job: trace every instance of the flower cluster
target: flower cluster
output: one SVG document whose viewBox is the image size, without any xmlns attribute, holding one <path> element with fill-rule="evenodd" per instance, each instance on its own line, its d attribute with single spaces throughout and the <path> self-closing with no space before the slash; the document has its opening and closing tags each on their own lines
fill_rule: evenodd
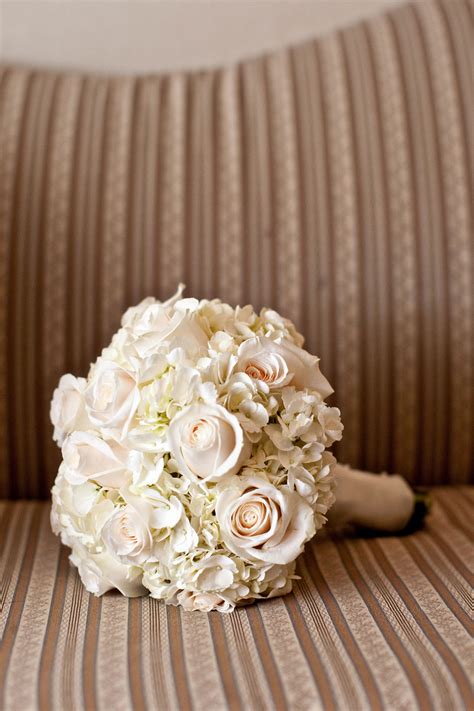
<svg viewBox="0 0 474 711">
<path fill-rule="evenodd" d="M 339 410 L 323 402 L 333 390 L 319 370 L 318 359 L 302 349 L 303 339 L 290 322 L 268 308 L 257 314 L 251 306 L 233 308 L 218 300 L 208 301 L 182 297 L 182 285 L 175 296 L 162 304 L 151 297 L 125 312 L 120 329 L 92 367 L 86 379 L 64 374 L 52 398 L 51 415 L 56 443 L 62 448 L 63 459 L 53 489 L 52 528 L 72 550 L 71 558 L 89 592 L 99 595 L 114 587 L 129 597 L 146 593 L 186 609 L 231 611 L 237 603 L 284 594 L 291 589 L 296 559 L 306 543 L 325 522 L 327 510 L 334 501 L 332 468 L 336 460 L 326 449 L 343 434 Z"/>
</svg>

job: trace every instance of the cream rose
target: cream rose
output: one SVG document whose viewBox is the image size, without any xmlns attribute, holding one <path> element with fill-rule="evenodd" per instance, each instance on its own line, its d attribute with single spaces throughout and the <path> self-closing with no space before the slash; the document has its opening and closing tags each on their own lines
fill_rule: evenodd
<svg viewBox="0 0 474 711">
<path fill-rule="evenodd" d="M 124 595 L 128 597 L 135 597 L 143 595 L 146 591 L 142 584 L 142 572 L 136 568 L 132 568 L 117 561 L 107 552 L 92 554 L 76 546 L 70 556 L 70 560 L 77 568 L 82 581 L 87 591 L 95 595 L 99 596 L 112 589 L 116 588 Z"/>
<path fill-rule="evenodd" d="M 84 405 L 84 392 L 87 382 L 84 378 L 77 378 L 70 374 L 65 374 L 61 378 L 52 398 L 50 412 L 50 418 L 54 428 L 53 438 L 61 447 L 66 436 L 74 430 L 88 429 L 88 421 Z"/>
<path fill-rule="evenodd" d="M 167 342 L 170 349 L 181 348 L 188 353 L 207 352 L 208 339 L 196 313 L 199 303 L 196 299 L 180 299 L 162 303 L 158 302 L 153 299 L 147 299 L 129 313 L 123 320 L 124 327 L 133 334 L 133 347 L 140 358 L 144 358 L 154 353 L 163 342 Z"/>
<path fill-rule="evenodd" d="M 186 408 L 172 420 L 168 432 L 169 446 L 182 474 L 190 478 L 198 477 L 207 481 L 216 481 L 228 474 L 236 473 L 247 457 L 250 447 L 244 438 L 243 431 L 237 418 L 220 405 L 214 404 L 198 404 Z"/>
<path fill-rule="evenodd" d="M 183 283 L 180 283 L 174 295 L 164 302 L 157 301 L 154 297 L 147 297 L 138 304 L 127 309 L 122 316 L 121 321 L 121 326 L 129 329 L 134 327 L 134 324 L 138 323 L 148 307 L 153 304 L 158 304 L 165 308 L 173 307 L 175 303 L 181 299 L 186 287 Z"/>
<path fill-rule="evenodd" d="M 236 366 L 237 371 L 245 372 L 252 379 L 265 383 L 269 389 L 280 389 L 290 384 L 299 389 L 308 389 L 317 391 L 323 399 L 329 396 L 333 391 L 328 382 L 319 370 L 319 359 L 285 339 L 273 340 L 267 337 L 260 337 L 250 339 L 242 343 L 238 350 L 238 362 Z"/>
<path fill-rule="evenodd" d="M 115 512 L 105 524 L 102 530 L 102 538 L 109 552 L 122 563 L 139 565 L 144 562 L 150 557 L 153 547 L 153 537 L 148 522 L 149 517 L 148 507 L 142 507 L 145 511 L 138 509 L 128 504 Z"/>
<path fill-rule="evenodd" d="M 298 493 L 282 488 L 278 489 L 262 477 L 256 476 L 234 477 L 233 483 L 227 480 L 224 487 L 219 486 L 216 507 L 216 513 L 221 529 L 221 535 L 226 546 L 237 555 L 247 560 L 258 560 L 283 565 L 291 562 L 302 552 L 304 543 L 315 534 L 314 514 L 311 507 Z"/>
<path fill-rule="evenodd" d="M 125 434 L 136 410 L 140 400 L 140 396 L 135 377 L 129 372 L 116 363 L 105 359 L 99 359 L 89 377 L 89 384 L 85 391 L 85 398 L 86 410 L 90 420 L 93 424 L 107 430 L 120 430 L 121 436 Z"/>
<path fill-rule="evenodd" d="M 82 484 L 90 480 L 94 481 L 102 486 L 110 488 L 119 488 L 128 482 L 130 475 L 127 469 L 127 460 L 129 452 L 114 441 L 105 441 L 95 434 L 88 432 L 73 432 L 64 442 L 62 452 L 65 465 L 64 475 L 67 481 L 74 485 Z"/>
</svg>

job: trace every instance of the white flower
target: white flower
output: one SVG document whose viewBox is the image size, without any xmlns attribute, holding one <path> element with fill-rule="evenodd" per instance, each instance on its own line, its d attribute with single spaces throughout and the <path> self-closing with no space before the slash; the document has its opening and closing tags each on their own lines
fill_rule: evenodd
<svg viewBox="0 0 474 711">
<path fill-rule="evenodd" d="M 122 447 L 114 441 L 106 442 L 94 433 L 88 432 L 73 432 L 65 441 L 62 450 L 64 462 L 66 466 L 65 477 L 71 484 L 82 484 L 90 479 L 103 486 L 117 488 L 124 485 L 128 480 L 127 464 L 128 450 Z"/>
<path fill-rule="evenodd" d="M 224 331 L 218 331 L 210 338 L 209 343 L 208 349 L 211 354 L 225 354 L 232 353 L 235 348 L 235 342 L 233 337 L 229 334 Z"/>
<path fill-rule="evenodd" d="M 295 387 L 301 389 L 309 388 L 318 392 L 323 399 L 330 395 L 333 391 L 328 382 L 319 369 L 319 359 L 288 340 L 275 341 L 267 337 L 257 337 L 243 342 L 239 348 L 236 370 L 243 371 L 253 379 L 265 384 L 271 389 L 279 389 L 291 383 Z"/>
<path fill-rule="evenodd" d="M 178 591 L 177 581 L 175 571 L 161 563 L 146 563 L 143 567 L 144 572 L 143 574 L 142 583 L 149 592 L 152 598 L 160 599 L 169 604 L 177 604 L 176 599 L 176 594 Z"/>
<path fill-rule="evenodd" d="M 272 485 L 262 477 L 254 476 L 234 477 L 232 481 L 226 481 L 224 486 L 218 488 L 218 495 L 216 505 L 216 514 L 220 525 L 223 540 L 227 547 L 238 556 L 248 560 L 260 560 L 281 565 L 292 562 L 302 551 L 304 544 L 315 532 L 312 508 L 299 494 Z"/>
<path fill-rule="evenodd" d="M 197 364 L 202 374 L 203 379 L 214 384 L 216 386 L 227 383 L 232 374 L 233 369 L 237 361 L 237 357 L 231 353 L 218 353 L 210 357 L 205 357 L 200 359 Z"/>
<path fill-rule="evenodd" d="M 202 559 L 196 563 L 194 567 L 197 572 L 195 579 L 198 588 L 205 591 L 213 591 L 224 590 L 232 585 L 234 581 L 234 576 L 237 572 L 237 567 L 234 561 L 230 557 L 218 554 Z"/>
<path fill-rule="evenodd" d="M 127 462 L 129 468 L 132 474 L 132 481 L 135 486 L 150 486 L 156 483 L 164 470 L 164 452 L 157 451 L 150 454 L 135 450 L 131 450 L 129 454 Z"/>
<path fill-rule="evenodd" d="M 183 590 L 177 594 L 176 601 L 172 601 L 173 604 L 179 604 L 187 611 L 196 611 L 209 612 L 213 610 L 217 610 L 221 612 L 231 612 L 234 608 L 234 604 L 216 593 L 192 591 L 188 590 Z"/>
<path fill-rule="evenodd" d="M 147 299 L 133 311 L 126 316 L 123 323 L 125 329 L 129 331 L 134 350 L 140 358 L 145 358 L 155 352 L 162 343 L 166 342 L 170 349 L 179 347 L 191 354 L 207 351 L 208 340 L 196 312 L 199 303 L 194 299 L 179 299 L 171 303 L 162 303 Z"/>
<path fill-rule="evenodd" d="M 130 372 L 113 362 L 100 358 L 92 369 L 90 376 L 90 381 L 85 391 L 86 408 L 90 421 L 96 426 L 108 430 L 119 429 L 122 437 L 127 430 L 138 406 L 140 396 L 135 378 Z"/>
<path fill-rule="evenodd" d="M 198 537 L 195 530 L 191 525 L 186 515 L 183 514 L 178 524 L 173 529 L 170 540 L 171 549 L 175 552 L 182 553 L 186 553 L 193 549 L 198 543 Z"/>
<path fill-rule="evenodd" d="M 322 430 L 320 441 L 327 447 L 337 441 L 341 440 L 342 434 L 344 428 L 340 418 L 340 410 L 335 407 L 329 407 L 321 403 L 318 408 L 317 418 Z"/>
<path fill-rule="evenodd" d="M 85 483 L 71 487 L 72 502 L 75 513 L 80 516 L 87 516 L 91 511 L 101 496 L 101 494 L 96 484 L 90 481 L 86 481 Z"/>
<path fill-rule="evenodd" d="M 270 414 L 273 414 L 273 402 L 264 394 L 260 393 L 255 381 L 245 373 L 239 372 L 231 376 L 223 391 L 221 401 L 224 406 L 236 415 L 242 427 L 251 441 L 258 441 L 261 435 L 262 429 L 268 422 Z"/>
<path fill-rule="evenodd" d="M 122 494 L 127 502 L 134 504 L 138 510 L 146 503 L 149 507 L 146 512 L 146 520 L 152 528 L 157 529 L 174 528 L 184 515 L 183 505 L 177 497 L 172 494 L 168 497 L 163 496 L 154 487 L 146 487 L 144 490 L 138 489 L 136 494 L 131 494 L 130 491 L 122 491 Z"/>
<path fill-rule="evenodd" d="M 220 331 L 228 334 L 239 343 L 246 338 L 250 338 L 254 336 L 253 329 L 256 325 L 258 317 L 251 306 L 239 307 L 233 308 L 217 299 L 210 301 L 201 301 L 199 308 L 199 313 L 201 317 L 205 322 L 207 326 L 207 330 L 210 334 L 214 334 Z"/>
<path fill-rule="evenodd" d="M 173 307 L 176 302 L 180 300 L 185 289 L 185 284 L 180 283 L 174 295 L 164 302 L 159 302 L 153 297 L 148 297 L 142 300 L 138 305 L 128 308 L 123 315 L 121 321 L 121 326 L 128 328 L 133 328 L 134 324 L 139 321 L 141 317 L 147 308 L 149 306 L 153 304 L 159 304 L 165 308 Z"/>
<path fill-rule="evenodd" d="M 294 489 L 309 502 L 312 504 L 317 497 L 317 489 L 313 475 L 305 467 L 301 466 L 293 466 L 288 469 L 288 482 L 290 489 Z"/>
<path fill-rule="evenodd" d="M 191 478 L 198 477 L 208 481 L 216 481 L 228 474 L 235 473 L 241 466 L 242 462 L 248 451 L 244 443 L 243 431 L 236 417 L 220 405 L 210 404 L 200 404 L 187 407 L 171 421 L 168 436 L 171 451 L 180 468 L 181 473 Z"/>
<path fill-rule="evenodd" d="M 54 428 L 53 438 L 61 447 L 67 434 L 78 429 L 88 429 L 89 425 L 85 411 L 83 394 L 86 386 L 87 381 L 83 378 L 77 378 L 70 374 L 66 374 L 61 377 L 58 385 L 53 394 L 50 411 L 50 418 Z"/>
<path fill-rule="evenodd" d="M 198 534 L 196 533 L 184 511 L 179 521 L 171 530 L 164 531 L 157 541 L 154 548 L 154 554 L 159 562 L 164 566 L 169 567 L 173 565 L 177 557 L 181 554 L 186 554 L 195 549 L 199 542 Z"/>
<path fill-rule="evenodd" d="M 267 308 L 263 308 L 260 313 L 260 318 L 264 325 L 265 335 L 270 337 L 275 340 L 283 338 L 290 340 L 298 346 L 302 348 L 304 341 L 303 336 L 297 332 L 292 322 L 282 316 L 275 311 Z"/>
<path fill-rule="evenodd" d="M 236 369 L 245 373 L 252 379 L 266 384 L 271 389 L 280 389 L 290 382 L 293 376 L 289 371 L 288 365 L 277 344 L 269 338 L 252 338 L 242 343 L 239 348 L 238 353 L 238 361 Z"/>
<path fill-rule="evenodd" d="M 293 582 L 295 567 L 295 562 L 286 565 L 268 564 L 257 568 L 253 571 L 249 583 L 253 592 L 260 597 L 270 598 L 283 595 L 291 591 Z"/>
<path fill-rule="evenodd" d="M 119 562 L 106 552 L 95 554 L 87 553 L 79 547 L 73 549 L 70 560 L 77 568 L 82 581 L 87 591 L 95 595 L 99 596 L 112 589 L 116 588 L 124 595 L 128 597 L 135 597 L 143 595 L 145 591 L 141 581 L 142 574 L 139 569 L 129 567 Z"/>
<path fill-rule="evenodd" d="M 265 427 L 265 431 L 277 449 L 285 452 L 294 451 L 294 444 L 288 432 L 283 431 L 281 425 L 277 424 L 272 424 Z"/>
<path fill-rule="evenodd" d="M 100 490 L 96 484 L 89 482 L 75 486 L 71 485 L 65 476 L 66 468 L 64 462 L 61 466 L 53 488 L 53 504 L 51 512 L 51 524 L 54 532 L 61 535 L 62 542 L 72 547 L 80 544 L 92 552 L 97 552 L 101 547 L 100 532 L 104 524 L 114 511 L 114 502 L 108 497 L 108 493 L 105 489 Z"/>
<path fill-rule="evenodd" d="M 150 507 L 146 506 L 136 507 L 128 504 L 122 508 L 117 509 L 104 526 L 102 530 L 102 538 L 107 547 L 108 551 L 122 563 L 138 565 L 144 562 L 150 557 L 153 547 L 153 537 L 148 524 L 150 516 Z"/>
</svg>

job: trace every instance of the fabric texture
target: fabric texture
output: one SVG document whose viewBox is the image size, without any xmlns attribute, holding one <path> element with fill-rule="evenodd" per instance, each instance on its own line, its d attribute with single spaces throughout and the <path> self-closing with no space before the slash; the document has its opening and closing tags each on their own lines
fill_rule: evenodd
<svg viewBox="0 0 474 711">
<path fill-rule="evenodd" d="M 468 677 L 473 674 L 470 608 L 473 523 L 474 489 L 452 487 L 436 490 L 435 504 L 426 529 L 411 536 L 366 539 L 317 537 L 300 560 L 298 572 L 301 577 L 291 595 L 238 609 L 233 614 L 186 612 L 150 598 L 129 599 L 110 593 L 99 599 L 86 592 L 75 569 L 68 562 L 66 550 L 49 530 L 49 505 L 44 502 L 4 502 L 1 506 L 1 529 L 9 533 L 0 539 L 4 583 L 2 591 L 0 678 L 0 707 L 3 711 L 80 709 L 165 711 L 193 709 L 311 710 L 424 709 L 459 711 L 473 707 Z"/>
<path fill-rule="evenodd" d="M 470 210 L 472 150 L 468 128 L 472 97 L 472 6 L 462 0 L 416 3 L 321 39 L 221 70 L 142 77 L 107 77 L 3 67 L 0 76 L 0 494 L 7 498 L 48 496 L 59 460 L 48 417 L 50 396 L 62 372 L 84 373 L 117 328 L 122 310 L 150 294 L 165 299 L 184 280 L 190 295 L 271 306 L 294 320 L 307 339 L 307 348 L 322 357 L 322 368 L 333 385 L 347 430 L 338 452 L 340 460 L 363 469 L 399 471 L 419 483 L 466 483 L 472 471 L 473 392 L 471 215 Z"/>
</svg>

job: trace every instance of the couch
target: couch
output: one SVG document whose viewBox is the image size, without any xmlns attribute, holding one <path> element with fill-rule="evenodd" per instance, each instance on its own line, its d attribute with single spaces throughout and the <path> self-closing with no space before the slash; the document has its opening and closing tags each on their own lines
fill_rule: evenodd
<svg viewBox="0 0 474 711">
<path fill-rule="evenodd" d="M 427 0 L 410 4 L 336 33 L 235 65 L 206 71 L 150 76 L 106 76 L 5 65 L 0 68 L 0 509 L 1 602 L 0 708 L 9 710 L 130 709 L 408 709 L 459 710 L 473 708 L 470 600 L 472 580 L 473 458 L 472 159 L 472 2 Z M 50 531 L 48 498 L 60 455 L 51 439 L 48 402 L 62 372 L 83 374 L 116 329 L 123 309 L 149 295 L 166 299 L 181 280 L 193 296 L 272 306 L 294 320 L 306 336 L 308 349 L 319 354 L 344 418 L 345 436 L 337 452 L 339 459 L 361 468 L 402 472 L 413 484 L 432 488 L 433 508 L 424 528 L 407 536 L 364 536 L 358 532 L 319 534 L 299 562 L 294 592 L 284 598 L 256 603 L 228 615 L 184 612 L 149 598 L 127 599 L 111 592 L 98 599 L 85 591 L 61 544 Z"/>
</svg>

